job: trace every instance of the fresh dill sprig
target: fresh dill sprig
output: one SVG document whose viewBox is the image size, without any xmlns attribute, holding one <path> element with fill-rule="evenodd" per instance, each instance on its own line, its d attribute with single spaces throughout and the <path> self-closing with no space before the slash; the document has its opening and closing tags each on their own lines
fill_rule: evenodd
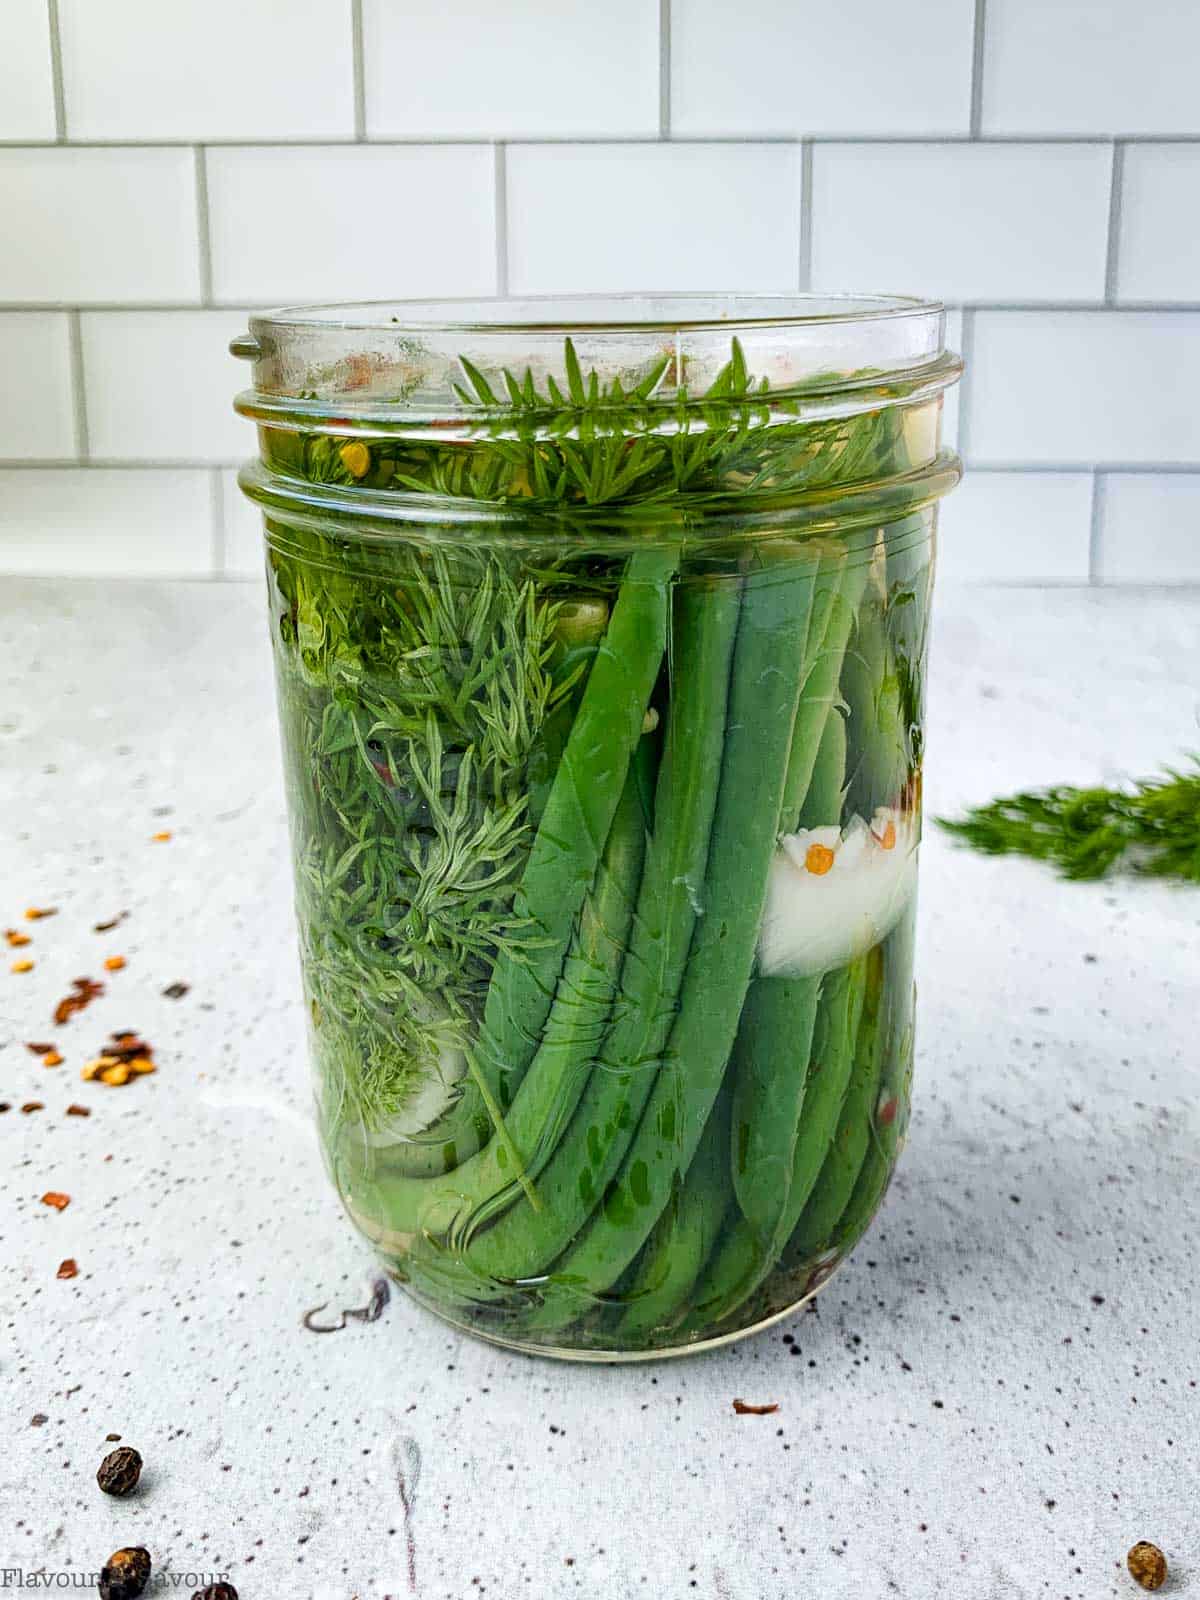
<svg viewBox="0 0 1200 1600">
<path fill-rule="evenodd" d="M 473 1037 L 482 990 L 499 949 L 519 947 L 528 936 L 511 907 L 530 838 L 525 773 L 544 720 L 570 687 L 551 672 L 559 607 L 529 580 L 513 577 L 489 561 L 417 555 L 401 546 L 390 552 L 386 579 L 359 574 L 354 557 L 328 539 L 306 560 L 275 557 L 275 578 L 288 610 L 281 619 L 280 673 L 297 862 L 297 896 L 317 1055 L 324 1071 L 327 1112 L 372 1130 L 405 1107 L 417 1086 Z"/>
<path fill-rule="evenodd" d="M 1195 771 L 1181 772 L 1169 769 L 1160 777 L 1139 781 L 1128 789 L 1058 787 L 1022 793 L 971 809 L 961 820 L 939 819 L 941 828 L 988 855 L 1019 854 L 1052 863 L 1067 879 L 1088 880 L 1098 879 L 1119 864 L 1143 874 L 1200 884 L 1200 760 Z"/>
</svg>

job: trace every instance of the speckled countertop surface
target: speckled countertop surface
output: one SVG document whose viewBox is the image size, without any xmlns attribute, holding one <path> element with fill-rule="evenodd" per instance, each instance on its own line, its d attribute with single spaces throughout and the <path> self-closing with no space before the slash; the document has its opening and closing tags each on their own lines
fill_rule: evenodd
<svg viewBox="0 0 1200 1600">
<path fill-rule="evenodd" d="M 0 1319 L 0 1587 L 78 1581 L 119 1544 L 143 1543 L 169 1574 L 228 1572 L 244 1600 L 326 1596 L 771 1600 L 788 1595 L 1086 1599 L 1137 1594 L 1122 1564 L 1129 1544 L 1149 1537 L 1172 1557 L 1175 1591 L 1200 1594 L 1200 1338 L 1200 1115 L 1197 1110 L 1200 895 L 1140 882 L 1066 887 L 1031 864 L 979 860 L 929 836 L 923 860 L 920 1024 L 915 1114 L 903 1167 L 879 1223 L 810 1313 L 722 1352 L 672 1364 L 585 1368 L 511 1356 L 458 1336 L 395 1296 L 380 1320 L 320 1338 L 300 1327 L 306 1308 L 362 1305 L 373 1273 L 368 1251 L 338 1214 L 311 1136 L 271 690 L 258 588 L 4 581 L 0 598 L 0 925 L 16 924 L 27 903 L 57 905 L 58 917 L 29 926 L 34 971 L 0 978 Z M 935 811 L 1021 784 L 1142 772 L 1199 741 L 1200 597 L 1116 591 L 944 591 L 935 639 L 927 800 Z M 120 1091 L 79 1082 L 79 1066 L 116 1028 L 140 1029 L 156 1048 L 159 1072 Z M 113 1432 L 146 1458 L 142 1492 L 124 1503 L 99 1495 L 93 1476 Z M 125 954 L 101 1001 L 57 1031 L 49 1016 L 71 980 Z M 46 1070 L 22 1041 L 54 1038 L 67 1060 Z M 774 1416 L 734 1416 L 733 1397 L 780 1404 Z M 39 1202 L 46 1189 L 71 1195 L 61 1214 Z M 105 935 L 92 925 L 126 910 L 129 918 Z M 62 1258 L 78 1260 L 76 1279 L 55 1279 Z"/>
</svg>

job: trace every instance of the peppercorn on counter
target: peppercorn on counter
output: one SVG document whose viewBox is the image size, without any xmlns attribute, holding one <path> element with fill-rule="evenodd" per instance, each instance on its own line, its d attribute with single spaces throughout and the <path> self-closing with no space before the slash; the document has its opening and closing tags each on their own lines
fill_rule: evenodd
<svg viewBox="0 0 1200 1600">
<path fill-rule="evenodd" d="M 310 1125 L 289 910 L 291 890 L 261 593 L 247 587 L 8 580 L 0 593 L 3 926 L 21 937 L 0 974 L 0 1111 L 6 1469 L 0 1481 L 0 1570 L 93 1575 L 121 1547 L 146 1548 L 156 1573 L 226 1574 L 243 1600 L 261 1596 L 633 1596 L 936 1595 L 946 1583 L 969 1600 L 1031 1591 L 1116 1598 L 1133 1592 L 1124 1557 L 1142 1539 L 1160 1548 L 1186 1584 L 1199 1559 L 1192 1489 L 1198 1398 L 1194 1325 L 1200 1209 L 1193 1057 L 1199 909 L 1194 893 L 1127 879 L 1068 886 L 1030 862 L 978 858 L 928 829 L 918 931 L 917 1094 L 905 1161 L 871 1233 L 808 1313 L 739 1345 L 663 1368 L 561 1366 L 483 1346 L 381 1288 L 369 1246 L 344 1224 Z M 1152 770 L 1195 731 L 1199 602 L 1189 594 L 949 589 L 931 651 L 927 814 L 945 814 L 1020 786 Z M 94 1476 L 104 1456 L 128 1446 L 144 1463 L 129 1495 L 101 1494 Z M 158 1070 L 117 1081 L 86 1069 L 124 1039 Z"/>
</svg>

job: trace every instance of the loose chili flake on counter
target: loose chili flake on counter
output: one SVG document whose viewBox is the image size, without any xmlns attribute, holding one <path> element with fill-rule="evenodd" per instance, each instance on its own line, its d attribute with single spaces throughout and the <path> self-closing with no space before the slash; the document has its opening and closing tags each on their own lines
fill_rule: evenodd
<svg viewBox="0 0 1200 1600">
<path fill-rule="evenodd" d="M 58 913 L 58 907 L 28 907 L 24 913 L 25 920 L 35 921 L 54 916 Z"/>
<path fill-rule="evenodd" d="M 76 1103 L 72 1103 L 67 1106 L 65 1115 L 79 1117 L 89 1117 L 92 1113 L 89 1107 Z"/>
<path fill-rule="evenodd" d="M 155 833 L 151 836 L 151 842 L 169 842 L 173 836 L 171 830 L 162 830 Z"/>
<path fill-rule="evenodd" d="M 32 1053 L 37 1056 L 43 1057 L 54 1052 L 55 1048 L 51 1042 L 33 1041 L 26 1041 L 26 1048 Z"/>
<path fill-rule="evenodd" d="M 167 986 L 162 992 L 163 996 L 175 1000 L 183 998 L 189 991 L 191 985 L 181 981 L 176 981 Z"/>
<path fill-rule="evenodd" d="M 111 931 L 127 918 L 129 914 L 127 911 L 122 911 L 113 918 L 93 924 L 93 931 L 99 933 Z"/>
<path fill-rule="evenodd" d="M 779 1411 L 779 1403 L 757 1404 L 751 1404 L 739 1399 L 734 1399 L 732 1403 L 734 1412 L 738 1415 L 770 1415 Z"/>
<path fill-rule="evenodd" d="M 9 928 L 4 930 L 4 939 L 10 948 L 20 948 L 28 945 L 31 941 L 30 936 L 18 930 Z"/>
<path fill-rule="evenodd" d="M 64 1193 L 56 1191 L 47 1191 L 41 1198 L 41 1203 L 61 1212 L 70 1205 L 70 1196 Z"/>
<path fill-rule="evenodd" d="M 79 1271 L 75 1258 L 65 1258 L 59 1265 L 55 1276 L 61 1280 L 67 1280 L 76 1277 Z"/>
<path fill-rule="evenodd" d="M 40 1110 L 44 1108 L 44 1103 L 36 1100 L 31 1100 L 22 1104 L 20 1108 L 23 1114 L 29 1114 Z"/>
<path fill-rule="evenodd" d="M 72 979 L 72 991 L 59 1002 L 55 1009 L 53 1020 L 58 1025 L 65 1024 L 73 1016 L 84 1009 L 96 998 L 104 993 L 104 985 L 87 977 Z"/>
<path fill-rule="evenodd" d="M 110 1041 L 96 1058 L 86 1064 L 80 1072 L 84 1082 L 97 1079 L 109 1086 L 124 1086 L 134 1077 L 154 1073 L 158 1069 L 153 1059 L 153 1047 L 132 1031 L 125 1030 L 111 1035 Z"/>
<path fill-rule="evenodd" d="M 24 974 L 33 970 L 35 965 L 33 961 L 29 959 L 15 960 L 11 965 L 11 971 L 15 974 Z"/>
<path fill-rule="evenodd" d="M 42 1065 L 47 1068 L 55 1068 L 63 1064 L 64 1057 L 56 1050 L 50 1050 L 41 1057 Z"/>
<path fill-rule="evenodd" d="M 120 954 L 106 957 L 103 964 L 106 971 L 113 972 L 120 971 L 126 966 L 126 958 Z"/>
</svg>

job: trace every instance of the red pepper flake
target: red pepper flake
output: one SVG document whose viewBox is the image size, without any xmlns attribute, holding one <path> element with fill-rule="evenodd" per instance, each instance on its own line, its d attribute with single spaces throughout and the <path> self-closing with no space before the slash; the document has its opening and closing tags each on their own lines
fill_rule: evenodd
<svg viewBox="0 0 1200 1600">
<path fill-rule="evenodd" d="M 25 920 L 34 921 L 57 915 L 58 907 L 29 907 L 24 912 Z"/>
<path fill-rule="evenodd" d="M 151 836 L 151 842 L 169 842 L 172 838 L 172 832 L 169 830 L 162 830 L 155 833 Z"/>
<path fill-rule="evenodd" d="M 78 1266 L 74 1258 L 66 1258 L 60 1263 L 55 1276 L 62 1281 L 72 1279 L 78 1275 Z"/>
<path fill-rule="evenodd" d="M 122 970 L 126 964 L 126 957 L 119 955 L 114 955 L 105 959 L 103 964 L 106 971 L 113 972 Z"/>
<path fill-rule="evenodd" d="M 129 914 L 127 911 L 123 911 L 116 916 L 108 920 L 93 925 L 93 931 L 99 933 L 111 931 L 127 918 Z"/>
<path fill-rule="evenodd" d="M 97 1079 L 109 1086 L 124 1086 L 135 1076 L 154 1073 L 157 1069 L 153 1059 L 153 1047 L 130 1029 L 113 1034 L 98 1056 L 82 1068 L 81 1077 L 86 1081 Z"/>
<path fill-rule="evenodd" d="M 65 1193 L 54 1191 L 47 1191 L 41 1198 L 41 1203 L 60 1211 L 65 1210 L 70 1203 L 70 1197 Z"/>
<path fill-rule="evenodd" d="M 65 1024 L 73 1016 L 84 1009 L 93 1000 L 104 993 L 104 985 L 89 978 L 83 977 L 72 980 L 72 992 L 62 999 L 55 1009 L 53 1020 L 58 1025 Z"/>
<path fill-rule="evenodd" d="M 0 1102 L 0 1114 L 5 1113 L 11 1109 L 11 1103 L 7 1102 Z"/>
<path fill-rule="evenodd" d="M 67 1116 L 88 1117 L 92 1114 L 90 1107 L 75 1103 L 71 1103 L 66 1109 Z"/>
<path fill-rule="evenodd" d="M 20 975 L 33 971 L 35 963 L 29 959 L 22 959 L 12 962 L 11 967 L 12 973 Z"/>
<path fill-rule="evenodd" d="M 30 936 L 16 929 L 4 929 L 4 939 L 10 948 L 20 948 L 28 945 L 31 941 Z"/>
<path fill-rule="evenodd" d="M 779 1411 L 779 1403 L 772 1403 L 760 1405 L 750 1404 L 740 1399 L 734 1399 L 732 1403 L 735 1414 L 740 1415 L 770 1415 Z"/>
<path fill-rule="evenodd" d="M 44 1056 L 53 1053 L 55 1048 L 53 1044 L 49 1042 L 27 1042 L 26 1047 L 30 1052 L 37 1056 Z"/>
<path fill-rule="evenodd" d="M 62 1065 L 64 1058 L 57 1050 L 50 1050 L 43 1055 L 42 1060 L 43 1066 L 47 1068 L 54 1068 Z"/>
<path fill-rule="evenodd" d="M 190 985 L 181 981 L 176 981 L 165 988 L 162 992 L 163 996 L 175 1000 L 183 998 L 189 991 Z"/>
<path fill-rule="evenodd" d="M 20 1109 L 23 1114 L 29 1114 L 40 1110 L 44 1108 L 44 1102 L 33 1100 L 22 1104 Z"/>
</svg>

